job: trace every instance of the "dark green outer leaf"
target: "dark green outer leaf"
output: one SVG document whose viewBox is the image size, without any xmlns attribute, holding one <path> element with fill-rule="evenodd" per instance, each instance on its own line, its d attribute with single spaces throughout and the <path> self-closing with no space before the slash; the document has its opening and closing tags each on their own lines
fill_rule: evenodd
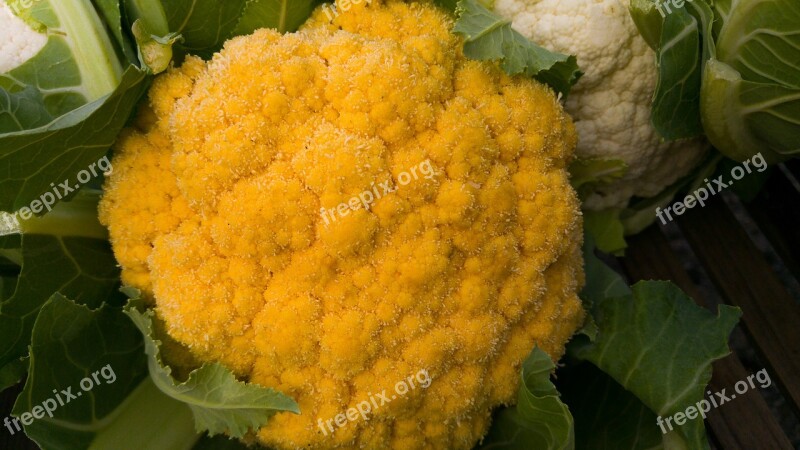
<svg viewBox="0 0 800 450">
<path fill-rule="evenodd" d="M 54 119 L 44 106 L 44 100 L 40 92 L 32 86 L 28 86 L 20 92 L 11 93 L 1 88 L 0 89 L 0 134 L 21 131 L 28 129 L 44 126 Z"/>
<path fill-rule="evenodd" d="M 132 113 L 138 100 L 144 93 L 149 83 L 145 73 L 131 65 L 123 76 L 122 82 L 110 96 L 72 111 L 43 127 L 22 132 L 0 135 L 0 166 L 7 167 L 12 175 L 0 180 L 0 210 L 16 211 L 52 188 L 51 183 L 58 184 L 68 179 L 71 186 L 76 185 L 77 173 L 86 168 L 105 154 Z"/>
<path fill-rule="evenodd" d="M 701 57 L 700 29 L 697 20 L 684 9 L 678 9 L 665 17 L 657 58 L 659 76 L 652 108 L 652 123 L 661 136 L 667 140 L 673 140 L 698 136 L 703 133 L 699 110 L 701 75 L 702 70 Z"/>
<path fill-rule="evenodd" d="M 26 374 L 28 370 L 28 358 L 23 358 L 12 362 L 1 368 L 0 369 L 0 393 L 6 389 L 14 386 L 18 384 Z"/>
<path fill-rule="evenodd" d="M 232 35 L 247 35 L 260 28 L 273 28 L 282 33 L 295 31 L 305 22 L 315 7 L 323 2 L 322 0 L 248 0 L 241 19 L 234 30 Z"/>
<path fill-rule="evenodd" d="M 162 2 L 169 26 L 170 31 L 180 34 L 183 38 L 182 42 L 174 47 L 178 54 L 192 54 L 207 58 L 222 47 L 225 40 L 229 37 L 239 21 L 243 13 L 246 0 L 227 0 L 223 1 L 211 0 L 170 0 Z"/>
<path fill-rule="evenodd" d="M 14 414 L 18 416 L 29 411 L 46 400 L 55 397 L 54 389 L 59 392 L 68 388 L 78 397 L 67 402 L 67 396 L 61 396 L 65 404 L 54 411 L 53 418 L 45 416 L 24 427 L 26 434 L 45 450 L 86 450 L 95 436 L 107 426 L 115 410 L 146 376 L 146 362 L 141 335 L 120 309 L 105 305 L 94 312 L 56 293 L 43 306 L 34 326 L 31 342 L 30 370 L 25 386 L 14 407 Z M 108 365 L 115 377 L 106 369 L 106 377 L 97 375 L 100 382 L 85 392 L 80 386 L 81 380 Z"/>
<path fill-rule="evenodd" d="M 721 306 L 717 317 L 697 305 L 672 283 L 643 280 L 632 287 L 632 295 L 600 299 L 594 306 L 593 314 L 599 329 L 596 340 L 592 343 L 585 339 L 570 348 L 578 358 L 590 361 L 635 395 L 654 412 L 664 417 L 670 416 L 701 400 L 711 376 L 711 362 L 728 354 L 727 339 L 742 312 L 737 308 Z M 676 429 L 693 448 L 708 448 L 702 420 L 693 420 Z"/>
<path fill-rule="evenodd" d="M 624 279 L 616 272 L 609 267 L 602 261 L 598 257 L 595 253 L 595 246 L 593 237 L 587 234 L 584 238 L 583 251 L 585 270 L 586 283 L 580 293 L 580 297 L 584 303 L 584 307 L 591 312 L 594 305 L 600 303 L 603 299 L 630 295 L 631 291 Z"/>
<path fill-rule="evenodd" d="M 36 319 L 42 306 L 56 291 L 75 299 L 80 303 L 95 308 L 114 297 L 117 289 L 119 272 L 108 242 L 104 240 L 76 237 L 67 237 L 27 234 L 23 236 L 23 265 L 14 296 L 0 304 L 0 367 L 11 363 L 26 355 Z"/>
<path fill-rule="evenodd" d="M 656 415 L 636 397 L 607 375 L 592 365 L 585 362 L 558 372 L 557 385 L 563 399 L 573 413 L 575 420 L 576 448 L 580 450 L 638 450 L 662 448 L 663 435 L 656 423 Z"/>
<path fill-rule="evenodd" d="M 705 62 L 714 55 L 714 44 L 711 38 L 714 16 L 706 0 L 687 1 L 682 8 L 674 8 L 663 16 L 657 11 L 656 0 L 631 0 L 629 9 L 634 22 L 643 37 L 656 52 L 658 71 L 658 81 L 652 105 L 651 120 L 655 128 L 664 139 L 671 140 L 695 137 L 703 134 L 700 116 L 700 97 L 702 72 Z"/>
<path fill-rule="evenodd" d="M 659 13 L 653 0 L 630 0 L 629 10 L 634 23 L 641 35 L 645 40 L 652 50 L 657 51 L 661 37 L 663 23 L 663 19 L 660 13 Z"/>
</svg>

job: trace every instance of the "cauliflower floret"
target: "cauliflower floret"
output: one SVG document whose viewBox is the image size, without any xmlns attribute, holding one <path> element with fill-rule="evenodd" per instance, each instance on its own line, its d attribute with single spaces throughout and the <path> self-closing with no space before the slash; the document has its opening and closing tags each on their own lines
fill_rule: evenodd
<svg viewBox="0 0 800 450">
<path fill-rule="evenodd" d="M 47 36 L 34 30 L 14 13 L 5 0 L 0 0 L 0 74 L 8 72 L 21 65 L 34 56 L 47 44 Z"/>
<path fill-rule="evenodd" d="M 322 448 L 469 449 L 487 432 L 493 407 L 515 402 L 521 363 L 535 344 L 557 359 L 584 316 L 577 293 L 583 284 L 580 208 L 566 170 L 577 142 L 574 127 L 550 89 L 532 80 L 508 77 L 496 66 L 465 59 L 445 13 L 425 4 L 373 0 L 341 13 L 332 24 L 319 9 L 300 32 L 284 35 L 266 29 L 232 40 L 208 64 L 194 58 L 156 79 L 138 123 L 119 142 L 100 211 L 122 269 L 122 279 L 152 297 L 170 335 L 185 344 L 200 361 L 221 361 L 241 378 L 277 389 L 296 399 L 303 414 L 278 413 L 256 434 L 262 443 L 277 449 Z M 414 389 L 372 410 L 367 420 L 359 419 L 326 433 L 325 422 L 384 391 L 392 395 L 396 383 L 424 370 L 432 380 L 428 387 Z M 335 216 L 321 215 L 382 184 L 390 188 L 367 209 L 357 206 Z M 424 163 L 436 174 L 402 183 L 403 175 Z"/>
<path fill-rule="evenodd" d="M 581 69 L 585 74 L 574 87 L 567 101 L 566 109 L 574 119 L 579 138 L 576 155 L 583 158 L 621 159 L 629 166 L 626 175 L 617 181 L 598 189 L 583 203 L 590 209 L 624 207 L 632 196 L 651 197 L 690 172 L 704 157 L 709 145 L 702 139 L 663 143 L 650 121 L 650 102 L 657 83 L 657 69 L 654 53 L 640 35 L 628 12 L 626 0 L 496 0 L 495 9 L 499 14 L 513 19 L 512 27 L 538 44 L 555 51 L 576 55 Z"/>
</svg>

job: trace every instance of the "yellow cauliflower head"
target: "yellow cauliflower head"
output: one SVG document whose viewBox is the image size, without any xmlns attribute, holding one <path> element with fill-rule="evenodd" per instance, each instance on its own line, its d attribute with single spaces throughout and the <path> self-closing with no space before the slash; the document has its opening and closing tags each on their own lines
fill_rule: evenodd
<svg viewBox="0 0 800 450">
<path fill-rule="evenodd" d="M 230 40 L 209 63 L 195 58 L 157 78 L 137 122 L 118 142 L 101 209 L 125 281 L 150 296 L 170 335 L 202 361 L 221 361 L 243 379 L 277 389 L 297 400 L 302 414 L 278 413 L 256 435 L 263 444 L 278 448 L 471 448 L 488 429 L 492 408 L 515 401 L 521 362 L 536 344 L 556 359 L 584 317 L 577 294 L 583 282 L 579 204 L 565 171 L 577 143 L 574 128 L 550 89 L 534 81 L 506 76 L 496 66 L 465 59 L 447 15 L 429 4 L 373 1 L 355 4 L 332 19 L 320 9 L 298 33 L 282 35 L 268 29 Z M 364 402 L 375 400 L 369 414 L 340 425 L 331 420 Z M 416 388 L 396 391 L 402 381 Z"/>
</svg>

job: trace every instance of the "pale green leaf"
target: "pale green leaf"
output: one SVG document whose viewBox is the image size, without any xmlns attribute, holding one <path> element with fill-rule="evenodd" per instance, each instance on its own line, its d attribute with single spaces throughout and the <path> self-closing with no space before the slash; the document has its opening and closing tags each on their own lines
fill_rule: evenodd
<svg viewBox="0 0 800 450">
<path fill-rule="evenodd" d="M 516 407 L 505 408 L 497 414 L 488 433 L 479 449 L 483 450 L 490 449 L 528 450 L 533 448 L 538 449 L 570 450 L 575 448 L 573 419 L 568 407 L 560 400 L 560 395 L 549 379 L 556 366 L 546 353 L 537 347 L 531 353 L 523 363 L 520 386 Z"/>
<path fill-rule="evenodd" d="M 596 243 L 597 247 L 602 251 L 609 254 L 618 255 L 623 254 L 627 244 L 624 237 L 625 229 L 620 219 L 621 209 L 608 209 L 600 211 L 592 211 L 586 210 L 583 212 L 584 220 L 584 227 L 587 233 L 591 235 Z"/>
<path fill-rule="evenodd" d="M 114 46 L 102 20 L 91 2 L 79 0 L 37 0 L 24 14 L 44 27 L 48 38 L 45 47 L 33 57 L 20 66 L 0 76 L 0 87 L 14 93 L 31 85 L 42 93 L 45 107 L 52 116 L 56 117 L 110 94 L 118 85 L 123 71 Z"/>
<path fill-rule="evenodd" d="M 159 347 L 160 343 L 153 328 L 153 311 L 145 309 L 143 304 L 137 298 L 139 294 L 136 290 L 125 289 L 132 299 L 125 311 L 144 335 L 146 352 L 149 358 L 149 371 L 154 383 L 162 392 L 179 401 L 186 403 L 193 412 L 197 431 L 205 431 L 211 435 L 226 433 L 234 437 L 243 437 L 248 431 L 259 428 L 265 424 L 270 416 L 280 411 L 301 412 L 295 401 L 276 390 L 237 380 L 231 371 L 218 363 L 208 364 L 192 371 L 184 382 L 178 382 L 172 375 L 172 369 L 162 361 Z"/>
</svg>

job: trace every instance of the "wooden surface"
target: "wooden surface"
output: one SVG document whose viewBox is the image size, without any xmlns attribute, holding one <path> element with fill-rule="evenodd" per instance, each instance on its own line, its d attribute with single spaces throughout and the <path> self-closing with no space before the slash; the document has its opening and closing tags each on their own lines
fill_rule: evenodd
<svg viewBox="0 0 800 450">
<path fill-rule="evenodd" d="M 681 230 L 720 293 L 728 303 L 739 307 L 743 310 L 742 323 L 756 348 L 770 366 L 782 389 L 795 405 L 800 404 L 800 315 L 800 305 L 788 292 L 778 277 L 742 228 L 738 226 L 735 218 L 720 198 L 716 198 L 702 210 L 695 210 L 683 216 L 679 222 Z"/>
</svg>

